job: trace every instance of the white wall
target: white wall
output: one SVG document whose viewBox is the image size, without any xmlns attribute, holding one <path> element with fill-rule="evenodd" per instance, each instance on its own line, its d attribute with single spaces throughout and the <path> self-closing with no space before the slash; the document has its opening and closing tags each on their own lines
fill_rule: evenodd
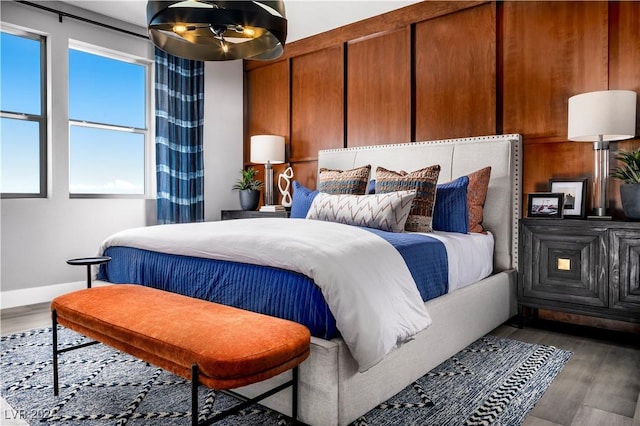
<svg viewBox="0 0 640 426">
<path fill-rule="evenodd" d="M 83 286 L 87 269 L 67 265 L 66 260 L 70 258 L 95 255 L 101 241 L 112 233 L 131 227 L 155 224 L 155 171 L 153 143 L 150 147 L 149 182 L 154 189 L 146 199 L 69 199 L 68 192 L 67 52 L 69 38 L 153 60 L 153 48 L 151 42 L 68 18 L 59 23 L 57 15 L 20 4 L 3 1 L 0 4 L 2 25 L 10 24 L 47 36 L 48 59 L 56 61 L 56 67 L 49 67 L 49 121 L 48 125 L 49 153 L 49 190 L 47 199 L 3 199 L 0 203 L 1 220 L 0 225 L 0 306 L 4 308 L 49 301 L 54 296 Z M 242 164 L 243 116 L 243 81 L 241 60 L 227 63 L 207 63 L 205 81 L 205 215 L 207 220 L 219 219 L 220 209 L 238 208 L 237 194 L 230 189 Z M 111 21 L 78 9 L 52 2 L 45 2 L 46 6 L 56 8 L 97 20 L 145 33 L 145 30 L 123 23 Z"/>
<path fill-rule="evenodd" d="M 239 171 L 243 166 L 243 80 L 243 61 L 225 61 L 223 62 L 205 62 L 205 124 L 204 128 L 205 204 L 205 220 L 220 220 L 220 210 L 239 209 L 238 192 L 231 189 L 236 180 L 240 177 Z"/>
</svg>

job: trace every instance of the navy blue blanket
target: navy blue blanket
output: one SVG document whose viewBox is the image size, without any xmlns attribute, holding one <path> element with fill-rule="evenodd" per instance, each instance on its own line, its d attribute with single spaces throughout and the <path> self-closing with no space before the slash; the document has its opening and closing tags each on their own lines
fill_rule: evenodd
<svg viewBox="0 0 640 426">
<path fill-rule="evenodd" d="M 298 273 L 271 267 L 160 253 L 128 247 L 109 247 L 104 254 L 112 257 L 112 261 L 100 267 L 99 279 L 115 283 L 134 283 L 220 303 L 291 320 L 303 324 L 308 327 L 312 335 L 326 339 L 330 339 L 339 335 L 334 318 L 319 289 L 310 278 Z M 448 267 L 445 247 L 440 241 L 422 234 L 395 233 L 363 228 L 375 233 L 393 245 L 404 259 L 425 302 L 448 292 Z"/>
</svg>

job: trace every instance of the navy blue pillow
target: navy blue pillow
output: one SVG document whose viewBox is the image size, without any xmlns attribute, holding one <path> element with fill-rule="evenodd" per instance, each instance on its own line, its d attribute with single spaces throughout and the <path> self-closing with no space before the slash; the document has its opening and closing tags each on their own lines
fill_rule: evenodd
<svg viewBox="0 0 640 426">
<path fill-rule="evenodd" d="M 436 194 L 436 200 L 434 206 L 432 228 L 436 230 L 449 232 L 468 233 L 469 228 L 467 200 L 467 194 L 469 179 L 466 175 L 449 182 L 437 185 Z"/>
<path fill-rule="evenodd" d="M 307 213 L 315 197 L 320 192 L 317 190 L 313 191 L 299 183 L 298 181 L 294 180 L 293 185 L 292 206 L 291 204 L 290 218 L 306 218 Z"/>
</svg>

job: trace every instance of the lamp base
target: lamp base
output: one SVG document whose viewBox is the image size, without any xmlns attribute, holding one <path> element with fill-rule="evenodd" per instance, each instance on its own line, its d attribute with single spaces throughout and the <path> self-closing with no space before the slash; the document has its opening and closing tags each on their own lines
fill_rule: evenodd
<svg viewBox="0 0 640 426">
<path fill-rule="evenodd" d="M 273 169 L 271 163 L 267 162 L 265 166 L 265 177 L 264 190 L 265 188 L 264 197 L 264 205 L 274 205 L 273 188 L 274 188 L 273 181 Z"/>
<path fill-rule="evenodd" d="M 602 135 L 599 135 L 599 140 L 593 142 L 594 160 L 594 175 L 592 191 L 592 215 L 587 217 L 590 219 L 603 220 L 611 220 L 611 216 L 607 214 L 608 206 L 609 205 L 607 192 L 609 172 L 609 142 L 602 139 Z"/>
</svg>

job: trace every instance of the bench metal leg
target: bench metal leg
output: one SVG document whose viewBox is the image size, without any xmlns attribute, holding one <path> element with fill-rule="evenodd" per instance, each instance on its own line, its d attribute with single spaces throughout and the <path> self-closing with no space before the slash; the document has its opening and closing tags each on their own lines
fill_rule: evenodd
<svg viewBox="0 0 640 426">
<path fill-rule="evenodd" d="M 192 426 L 198 426 L 199 409 L 198 408 L 198 393 L 199 381 L 198 377 L 199 373 L 199 369 L 197 364 L 193 364 L 191 369 L 192 373 L 191 386 L 191 395 L 192 399 L 191 403 L 192 407 Z"/>
<path fill-rule="evenodd" d="M 298 404 L 298 366 L 293 368 L 292 373 L 292 412 L 291 416 L 293 420 L 294 424 L 297 424 Z"/>
<path fill-rule="evenodd" d="M 58 363 L 59 354 L 73 350 L 82 348 L 100 343 L 97 341 L 92 341 L 74 346 L 69 347 L 62 349 L 58 349 L 58 323 L 57 319 L 58 315 L 56 310 L 52 310 L 51 314 L 52 316 L 52 335 L 53 357 L 53 380 L 54 396 L 58 396 L 59 392 L 59 361 Z"/>
<path fill-rule="evenodd" d="M 59 392 L 59 386 L 58 363 L 58 357 L 57 326 L 57 311 L 53 309 L 52 314 L 52 319 L 53 355 L 53 378 L 54 396 L 58 396 Z"/>
<path fill-rule="evenodd" d="M 193 364 L 192 367 L 192 426 L 208 426 L 258 402 L 287 388 L 292 386 L 292 417 L 294 424 L 298 424 L 297 418 L 298 392 L 298 365 L 292 369 L 292 380 L 286 382 L 253 398 L 248 398 L 235 392 L 227 390 L 223 391 L 243 401 L 201 422 L 198 421 L 198 391 L 199 383 L 198 379 L 199 371 L 197 364 Z"/>
</svg>

